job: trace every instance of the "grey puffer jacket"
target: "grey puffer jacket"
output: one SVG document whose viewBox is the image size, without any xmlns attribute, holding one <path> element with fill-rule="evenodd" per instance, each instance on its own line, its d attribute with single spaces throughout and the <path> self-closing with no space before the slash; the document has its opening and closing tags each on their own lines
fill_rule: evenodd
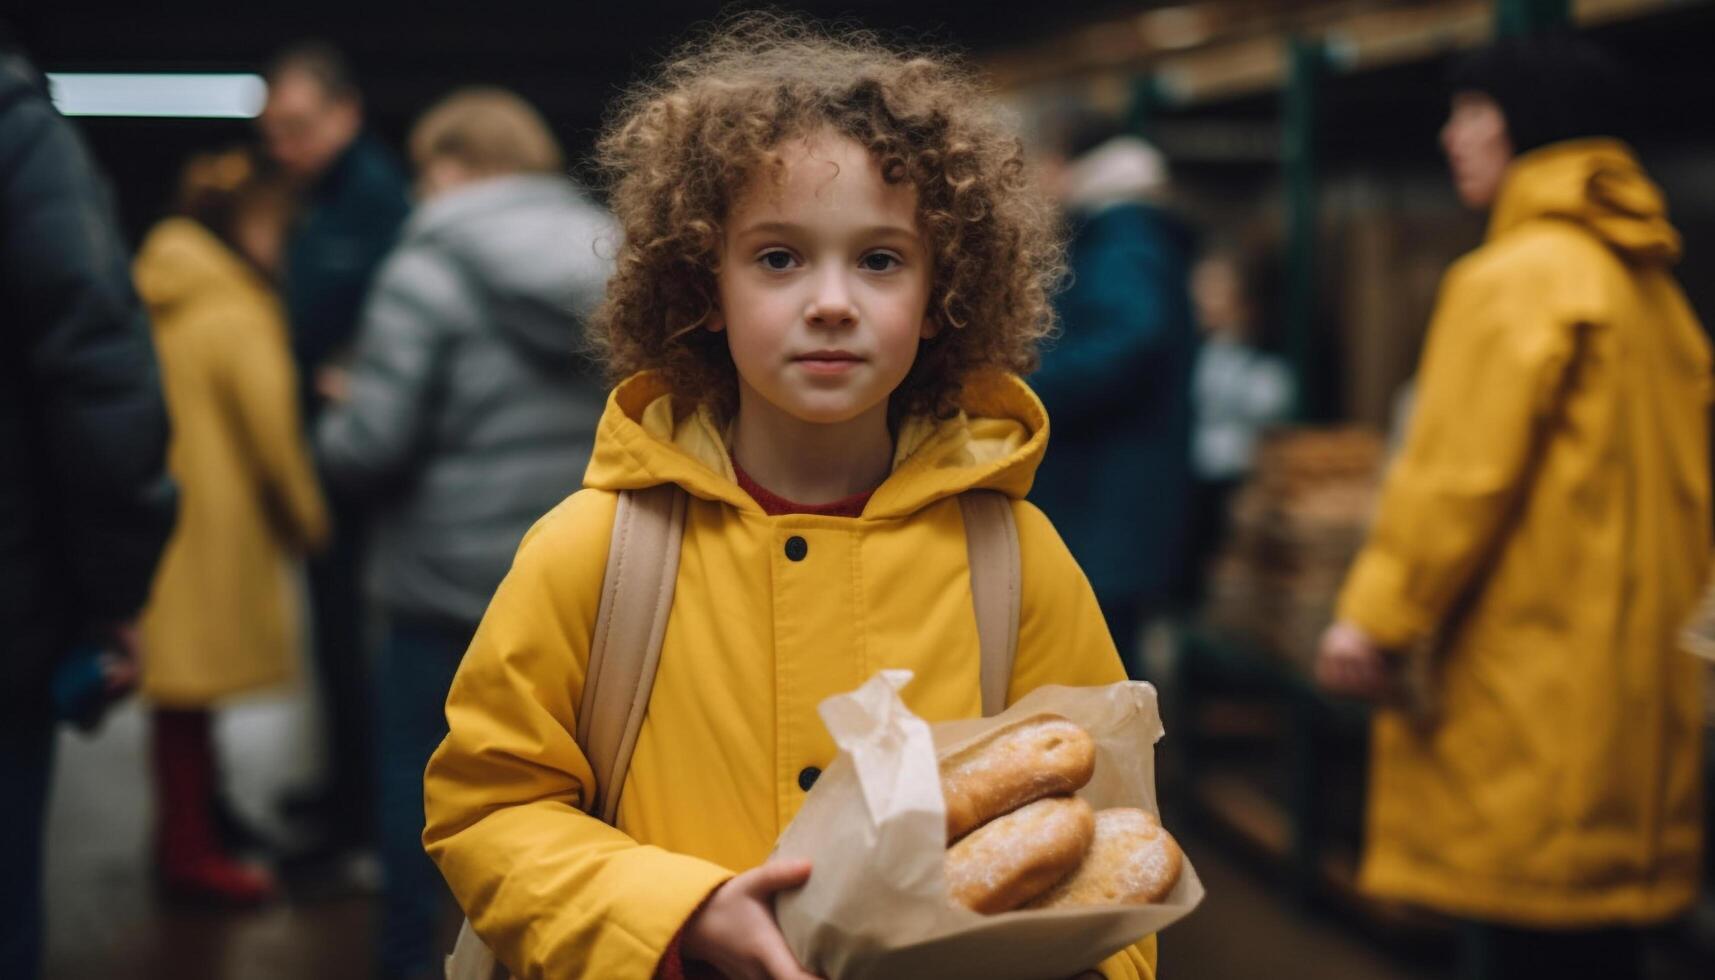
<svg viewBox="0 0 1715 980">
<path fill-rule="evenodd" d="M 372 287 L 361 322 L 347 401 L 324 414 L 315 433 L 319 462 L 334 491 L 370 502 L 375 519 L 369 581 L 388 612 L 473 625 L 481 618 L 526 529 L 581 483 L 606 395 L 598 371 L 581 355 L 583 323 L 602 297 L 615 239 L 609 217 L 564 178 L 530 175 L 487 179 L 430 200 L 414 213 Z"/>
</svg>

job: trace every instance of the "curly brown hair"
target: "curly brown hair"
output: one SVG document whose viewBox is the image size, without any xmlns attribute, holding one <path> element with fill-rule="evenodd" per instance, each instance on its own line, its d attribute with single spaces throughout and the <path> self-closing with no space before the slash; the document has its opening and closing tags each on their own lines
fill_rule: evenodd
<svg viewBox="0 0 1715 980">
<path fill-rule="evenodd" d="M 779 171 L 781 142 L 830 130 L 867 147 L 887 183 L 907 182 L 917 190 L 917 220 L 933 255 L 929 314 L 943 330 L 922 345 L 913 367 L 891 401 L 892 414 L 952 415 L 962 383 L 978 368 L 994 367 L 1024 374 L 1037 364 L 1037 343 L 1054 325 L 1048 294 L 1063 272 L 1063 251 L 1056 215 L 1025 170 L 1022 146 L 971 69 L 953 57 L 893 50 L 868 31 L 823 29 L 799 18 L 750 13 L 722 24 L 669 57 L 654 77 L 636 85 L 623 97 L 597 145 L 597 156 L 623 236 L 605 301 L 593 319 L 592 339 L 616 379 L 647 368 L 661 372 L 674 392 L 729 413 L 736 407 L 736 372 L 724 336 L 700 329 L 715 311 L 717 275 L 728 207 L 755 175 Z"/>
</svg>

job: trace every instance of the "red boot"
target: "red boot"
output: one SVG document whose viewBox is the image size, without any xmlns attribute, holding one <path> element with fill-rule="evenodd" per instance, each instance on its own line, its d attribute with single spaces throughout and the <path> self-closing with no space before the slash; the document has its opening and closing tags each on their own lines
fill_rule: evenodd
<svg viewBox="0 0 1715 980">
<path fill-rule="evenodd" d="M 168 895 L 176 899 L 227 906 L 254 906 L 273 898 L 277 892 L 275 880 L 265 868 L 236 860 L 222 849 L 213 823 L 212 806 L 215 765 L 210 730 L 210 714 L 204 710 L 156 710 L 153 755 L 158 803 L 157 863 L 161 884 Z"/>
<path fill-rule="evenodd" d="M 169 898 L 190 904 L 208 904 L 226 907 L 249 907 L 268 903 L 278 894 L 278 887 L 272 874 L 264 867 L 222 855 L 215 855 L 178 867 L 162 866 L 162 887 Z"/>
</svg>

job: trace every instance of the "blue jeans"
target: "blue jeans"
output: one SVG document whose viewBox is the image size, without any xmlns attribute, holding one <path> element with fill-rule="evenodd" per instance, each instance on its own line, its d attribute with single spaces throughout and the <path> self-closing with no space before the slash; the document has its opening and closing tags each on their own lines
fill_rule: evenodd
<svg viewBox="0 0 1715 980">
<path fill-rule="evenodd" d="M 420 839 L 424 827 L 423 776 L 428 759 L 447 733 L 443 706 L 454 675 L 475 628 L 423 620 L 395 619 L 390 623 L 376 669 L 376 743 L 380 858 L 385 878 L 377 944 L 378 963 L 384 977 L 438 976 L 444 950 L 434 949 L 440 921 L 450 903 L 445 884 L 424 850 Z"/>
<path fill-rule="evenodd" d="M 0 708 L 0 787 L 4 787 L 9 801 L 0 807 L 0 965 L 7 976 L 31 980 L 40 974 L 43 930 L 43 835 L 56 728 L 54 720 L 44 712 L 22 710 L 8 703 Z"/>
<path fill-rule="evenodd" d="M 374 720 L 372 708 L 377 697 L 366 647 L 367 606 L 362 585 L 361 565 L 365 547 L 365 511 L 336 498 L 332 501 L 334 526 L 339 529 L 326 552 L 309 561 L 308 580 L 313 640 L 311 646 L 323 709 L 322 721 L 328 772 L 321 790 L 326 794 L 326 810 L 317 815 L 325 824 L 332 843 L 338 845 L 366 844 L 379 819 L 372 809 L 378 792 L 372 781 L 373 769 L 365 755 L 372 745 Z"/>
</svg>

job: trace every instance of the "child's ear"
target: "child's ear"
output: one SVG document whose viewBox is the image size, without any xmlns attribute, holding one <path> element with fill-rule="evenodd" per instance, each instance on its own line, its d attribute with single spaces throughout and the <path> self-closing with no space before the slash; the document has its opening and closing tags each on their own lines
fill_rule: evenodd
<svg viewBox="0 0 1715 980">
<path fill-rule="evenodd" d="M 926 340 L 932 340 L 940 331 L 941 327 L 938 319 L 931 315 L 925 315 L 922 323 L 920 335 L 921 339 Z"/>
<path fill-rule="evenodd" d="M 703 328 L 712 333 L 718 333 L 724 331 L 726 327 L 726 321 L 723 313 L 718 307 L 710 311 L 707 317 Z"/>
</svg>

